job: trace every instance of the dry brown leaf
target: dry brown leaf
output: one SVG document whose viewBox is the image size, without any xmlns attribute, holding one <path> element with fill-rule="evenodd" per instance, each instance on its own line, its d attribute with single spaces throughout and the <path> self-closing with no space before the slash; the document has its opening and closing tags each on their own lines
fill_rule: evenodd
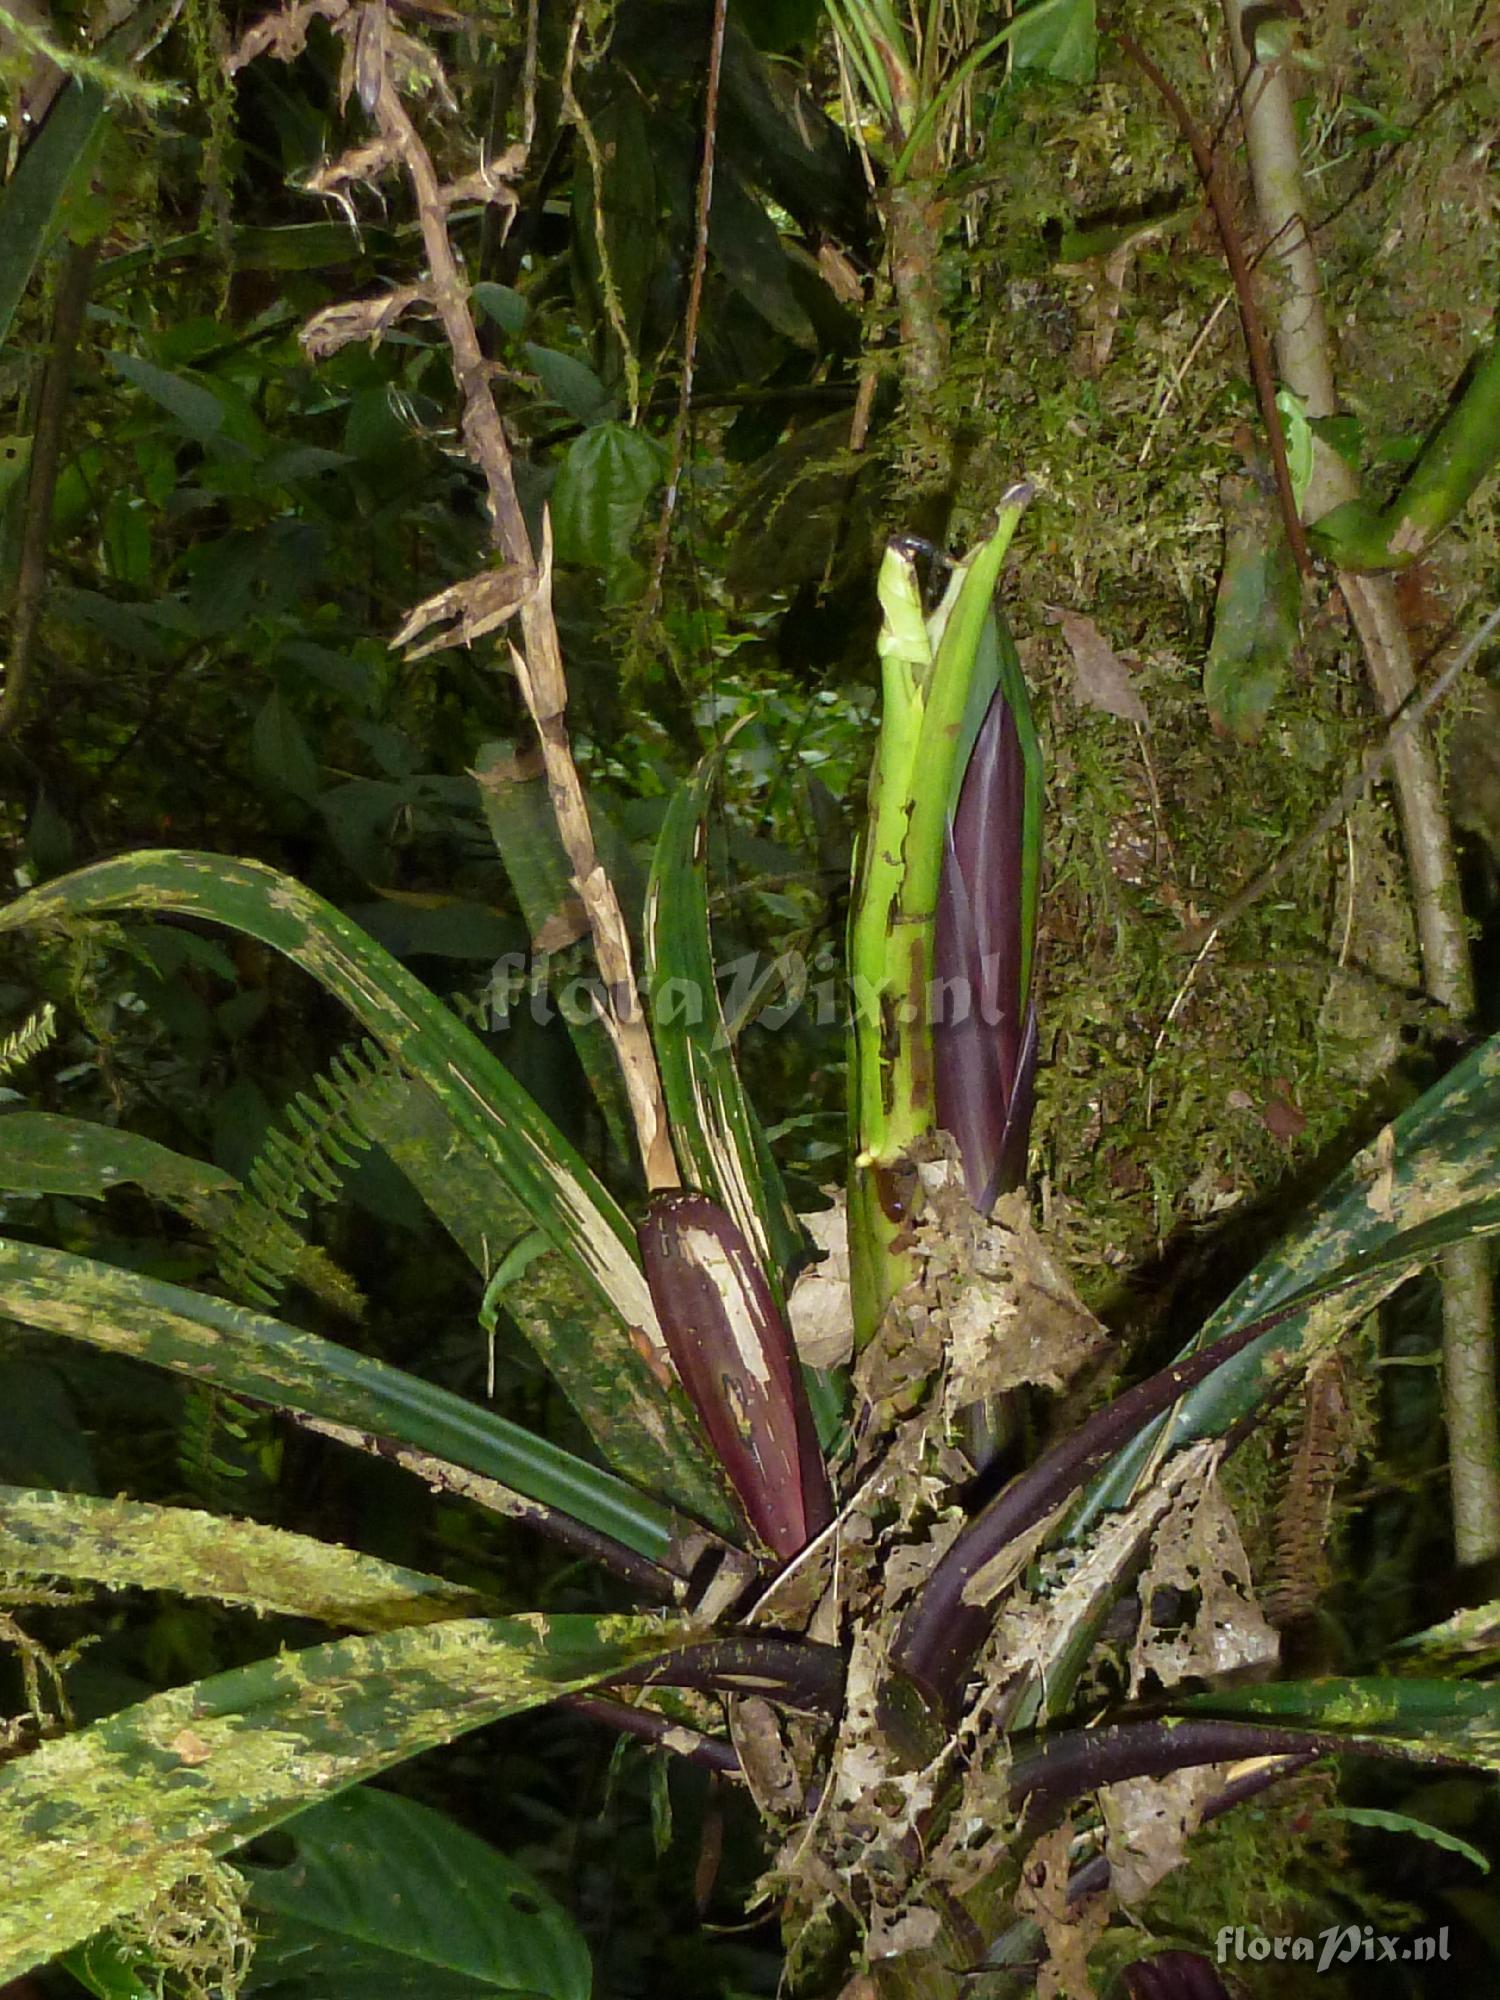
<svg viewBox="0 0 1500 2000">
<path fill-rule="evenodd" d="M 1122 1904 L 1130 1906 L 1142 1901 L 1152 1888 L 1185 1861 L 1187 1841 L 1200 1825 L 1205 1804 L 1224 1789 L 1228 1765 L 1204 1765 L 1175 1771 L 1162 1778 L 1136 1778 L 1103 1787 L 1097 1795 L 1105 1826 L 1111 1888 Z"/>
<path fill-rule="evenodd" d="M 1015 1899 L 1017 1911 L 1034 1916 L 1046 1940 L 1047 1956 L 1037 1971 L 1037 2000 L 1096 2000 L 1088 1969 L 1088 1953 L 1105 1928 L 1109 1915 L 1105 1899 L 1094 1895 L 1073 1906 L 1068 1903 L 1069 1855 L 1072 1839 L 1072 1823 L 1066 1821 L 1036 1842 L 1025 1859 Z"/>
<path fill-rule="evenodd" d="M 1049 606 L 1046 611 L 1050 621 L 1059 625 L 1073 658 L 1075 692 L 1081 704 L 1142 725 L 1148 723 L 1147 711 L 1131 680 L 1129 670 L 1091 618 L 1064 608 Z"/>
<path fill-rule="evenodd" d="M 822 1261 L 801 1272 L 787 1300 L 789 1324 L 800 1358 L 810 1368 L 827 1369 L 844 1365 L 852 1355 L 853 1335 L 845 1190 L 826 1190 L 834 1196 L 831 1208 L 798 1217 L 823 1255 Z"/>
<path fill-rule="evenodd" d="M 448 646 L 470 643 L 509 620 L 528 600 L 538 583 L 535 574 L 519 565 L 502 565 L 451 585 L 415 607 L 391 640 L 392 646 L 406 649 L 412 661 Z M 434 628 L 439 628 L 419 644 L 413 643 Z"/>
<path fill-rule="evenodd" d="M 1279 1639 L 1254 1596 L 1248 1563 L 1235 1519 L 1216 1478 L 1211 1476 L 1197 1495 L 1182 1492 L 1155 1533 L 1150 1562 L 1140 1584 L 1141 1620 L 1131 1655 L 1131 1694 L 1135 1697 L 1149 1677 L 1167 1689 L 1190 1677 L 1215 1678 L 1235 1670 L 1273 1664 L 1279 1656 Z M 1177 1619 L 1172 1606 L 1184 1600 L 1193 1607 L 1186 1619 Z M 1154 1614 L 1162 1592 L 1161 1620 Z"/>
</svg>

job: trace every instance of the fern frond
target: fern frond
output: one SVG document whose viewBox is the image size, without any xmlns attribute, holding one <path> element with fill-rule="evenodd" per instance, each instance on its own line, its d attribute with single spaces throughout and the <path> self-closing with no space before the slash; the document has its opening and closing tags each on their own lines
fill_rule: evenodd
<svg viewBox="0 0 1500 2000">
<path fill-rule="evenodd" d="M 265 1512 L 268 1498 L 274 1492 L 281 1448 L 272 1413 L 206 1384 L 187 1384 L 177 1431 L 177 1462 L 191 1498 L 208 1511 L 254 1518 Z"/>
<path fill-rule="evenodd" d="M 55 1039 L 57 1031 L 56 1012 L 51 1002 L 47 1002 L 16 1029 L 0 1039 L 0 1077 L 19 1068 L 36 1056 Z"/>
<path fill-rule="evenodd" d="M 394 1066 L 370 1042 L 340 1051 L 329 1068 L 284 1108 L 281 1126 L 272 1127 L 249 1171 L 245 1190 L 219 1233 L 219 1271 L 226 1288 L 249 1304 L 274 1305 L 288 1278 L 294 1278 L 339 1311 L 358 1318 L 365 1304 L 356 1286 L 325 1251 L 306 1242 L 294 1224 L 308 1219 L 308 1200 L 326 1202 L 336 1197 L 345 1177 L 372 1143 L 360 1120 L 360 1100 L 390 1075 Z"/>
</svg>

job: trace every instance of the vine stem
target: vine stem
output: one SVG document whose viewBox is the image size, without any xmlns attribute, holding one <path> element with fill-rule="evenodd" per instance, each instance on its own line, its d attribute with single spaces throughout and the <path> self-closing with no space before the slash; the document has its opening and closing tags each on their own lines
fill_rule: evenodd
<svg viewBox="0 0 1500 2000">
<path fill-rule="evenodd" d="M 1172 82 L 1138 43 L 1122 28 L 1111 28 L 1115 41 L 1161 95 L 1188 147 L 1215 220 L 1225 258 L 1231 274 L 1251 371 L 1271 454 L 1280 510 L 1289 546 L 1303 576 L 1312 574 L 1312 559 L 1295 497 L 1279 413 L 1270 353 L 1255 295 L 1249 264 L 1218 159 Z"/>
<path fill-rule="evenodd" d="M 1338 404 L 1319 268 L 1311 238 L 1292 99 L 1285 69 L 1256 58 L 1250 11 L 1241 0 L 1222 0 L 1257 208 L 1281 282 L 1275 340 L 1281 376 L 1314 421 L 1335 414 Z M 1463 1567 L 1500 1556 L 1500 1415 L 1495 1386 L 1495 1333 L 1487 1254 L 1482 1244 L 1464 1244 L 1446 1251 L 1439 1266 L 1443 1292 L 1443 1381 L 1456 1557 Z M 1460 1024 L 1472 1017 L 1475 997 L 1457 868 L 1436 753 L 1428 731 L 1414 727 L 1391 741 L 1391 760 L 1411 882 L 1413 905 L 1426 989 Z M 1393 717 L 1416 688 L 1411 647 L 1390 578 L 1339 570 L 1337 580 L 1364 652 L 1369 683 L 1384 716 Z M 1337 453 L 1318 450 L 1306 502 L 1312 519 L 1359 495 L 1358 477 Z"/>
<path fill-rule="evenodd" d="M 720 89 L 727 16 L 727 0 L 714 0 L 705 95 L 704 138 L 696 192 L 694 249 L 684 326 L 682 367 L 677 410 L 673 429 L 669 469 L 659 522 L 644 616 L 651 619 L 659 603 L 670 545 L 671 528 L 681 484 L 691 414 L 698 333 L 707 263 L 715 162 Z"/>
<path fill-rule="evenodd" d="M 0 738 L 18 731 L 29 684 L 37 634 L 45 601 L 47 558 L 74 356 L 83 326 L 98 249 L 98 242 L 69 250 L 64 258 L 53 307 L 52 338 L 37 399 L 31 457 L 28 469 L 8 659 L 0 702 Z"/>
</svg>

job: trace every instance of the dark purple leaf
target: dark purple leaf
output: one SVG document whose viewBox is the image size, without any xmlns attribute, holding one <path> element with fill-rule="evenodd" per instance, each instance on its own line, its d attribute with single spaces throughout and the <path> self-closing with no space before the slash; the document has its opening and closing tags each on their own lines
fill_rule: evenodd
<svg viewBox="0 0 1500 2000">
<path fill-rule="evenodd" d="M 656 1193 L 638 1235 L 645 1272 L 671 1358 L 754 1528 L 776 1555 L 789 1559 L 833 1519 L 832 1498 L 793 1341 L 759 1265 L 737 1225 L 717 1204 L 699 1194 L 670 1191 Z"/>
<path fill-rule="evenodd" d="M 1201 1954 L 1189 1951 L 1166 1951 L 1136 1962 L 1124 1971 L 1124 1981 L 1132 2000 L 1230 2000 L 1229 1991 L 1212 1962 Z"/>
<path fill-rule="evenodd" d="M 959 792 L 940 881 L 934 931 L 934 964 L 938 1001 L 932 1028 L 938 1121 L 958 1142 L 970 1199 L 984 1211 L 1023 1175 L 1030 1116 L 1031 1078 L 1017 1074 L 1035 1061 L 1035 1026 L 1022 985 L 1022 896 L 1025 814 L 1024 759 L 1015 719 L 1002 691 L 996 690 L 977 735 Z M 1023 1045 L 1030 1031 L 1029 1058 Z"/>
</svg>

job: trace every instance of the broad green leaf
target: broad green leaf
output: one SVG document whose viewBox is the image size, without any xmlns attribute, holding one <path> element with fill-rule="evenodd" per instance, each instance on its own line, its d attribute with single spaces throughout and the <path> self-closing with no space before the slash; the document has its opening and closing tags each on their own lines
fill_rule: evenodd
<svg viewBox="0 0 1500 2000">
<path fill-rule="evenodd" d="M 817 334 L 792 284 L 788 261 L 777 227 L 756 195 L 730 163 L 721 157 L 715 172 L 709 232 L 710 253 L 732 287 L 750 308 L 782 335 L 803 348 L 816 348 Z"/>
<path fill-rule="evenodd" d="M 148 1951 L 129 1949 L 111 1930 L 103 1930 L 61 1956 L 57 1963 L 99 2000 L 162 2000 L 160 1973 Z"/>
<path fill-rule="evenodd" d="M 1395 1671 L 1405 1671 L 1400 1655 L 1411 1652 L 1434 1666 L 1442 1665 L 1450 1672 L 1476 1672 L 1500 1665 L 1500 1598 L 1463 1609 L 1446 1620 L 1400 1642 L 1394 1663 Z"/>
<path fill-rule="evenodd" d="M 1315 448 L 1314 432 L 1306 414 L 1303 400 L 1288 389 L 1282 389 L 1276 396 L 1276 405 L 1281 421 L 1294 503 L 1300 515 L 1313 472 Z"/>
<path fill-rule="evenodd" d="M 336 1642 L 267 1660 L 158 1695 L 0 1766 L 0 1979 L 17 1976 L 146 1903 L 190 1871 L 202 1850 L 221 1855 L 275 1826 L 318 1794 L 327 1796 L 502 1716 L 521 1712 L 689 1642 L 683 1625 L 643 1618 L 529 1615 L 505 1619 L 461 1621 Z"/>
<path fill-rule="evenodd" d="M 75 1199 L 99 1198 L 118 1186 L 133 1184 L 182 1213 L 208 1224 L 217 1205 L 240 1194 L 241 1184 L 234 1176 L 139 1135 L 66 1115 L 21 1110 L 0 1116 L 0 1190 L 66 1196 Z"/>
<path fill-rule="evenodd" d="M 556 553 L 560 560 L 613 571 L 626 559 L 648 497 L 663 475 L 660 449 L 643 433 L 619 422 L 605 421 L 586 430 L 572 442 L 562 462 L 550 502 Z"/>
<path fill-rule="evenodd" d="M 1500 1683 L 1381 1676 L 1280 1682 L 1218 1689 L 1173 1704 L 1186 1712 L 1245 1717 L 1335 1734 L 1351 1743 L 1398 1747 L 1419 1760 L 1450 1759 L 1500 1772 Z"/>
<path fill-rule="evenodd" d="M 1285 677 L 1300 625 L 1300 579 L 1272 499 L 1251 478 L 1238 483 L 1227 528 L 1225 561 L 1217 595 L 1212 637 L 1204 675 L 1204 694 L 1214 730 L 1249 743 L 1258 737 Z"/>
<path fill-rule="evenodd" d="M 166 412 L 186 434 L 200 442 L 217 441 L 223 429 L 227 412 L 219 397 L 201 383 L 162 368 L 137 356 L 116 352 L 110 358 L 116 372 Z"/>
<path fill-rule="evenodd" d="M 318 765 L 296 715 L 279 691 L 273 689 L 257 713 L 251 732 L 251 759 L 259 777 L 271 790 L 285 790 L 305 803 L 315 803 L 321 788 Z"/>
<path fill-rule="evenodd" d="M 96 141 L 108 114 L 104 92 L 94 84 L 66 83 L 40 130 L 26 147 L 0 198 L 0 341 L 8 336 L 14 315 L 28 287 L 73 182 L 87 173 Z M 99 53 L 109 50 L 115 38 L 111 36 Z"/>
<path fill-rule="evenodd" d="M 1310 1301 L 1224 1365 L 1119 1456 L 1092 1489 L 1070 1532 L 1076 1539 L 1107 1509 L 1124 1506 L 1154 1456 L 1203 1436 L 1221 1433 L 1257 1406 L 1268 1360 L 1313 1352 L 1370 1309 L 1448 1242 L 1493 1227 L 1500 1187 L 1500 1035 L 1482 1044 L 1388 1126 L 1374 1146 L 1351 1163 L 1302 1222 L 1293 1228 L 1206 1323 L 1180 1358 L 1307 1297 Z"/>
<path fill-rule="evenodd" d="M 259 1523 L 132 1500 L 0 1486 L 0 1571 L 19 1577 L 56 1577 L 93 1582 L 112 1590 L 145 1588 L 247 1606 L 259 1612 L 310 1618 L 360 1631 L 380 1631 L 474 1615 L 485 1609 L 481 1594 L 334 1544 Z"/>
<path fill-rule="evenodd" d="M 1034 23 L 1029 20 L 1030 8 L 1022 8 L 1015 17 L 1015 32 L 1009 46 L 1012 66 L 1016 71 L 1029 70 L 1082 86 L 1093 82 L 1097 69 L 1097 26 L 1095 0 L 1069 0 L 1060 9 L 1043 11 Z"/>
<path fill-rule="evenodd" d="M 363 1026 L 431 1097 L 498 1197 L 522 1204 L 530 1226 L 540 1227 L 592 1295 L 616 1315 L 585 1367 L 563 1386 L 605 1455 L 629 1475 L 715 1521 L 726 1520 L 724 1491 L 705 1448 L 672 1409 L 646 1356 L 666 1353 L 627 1217 L 575 1150 L 480 1040 L 399 963 L 331 905 L 294 880 L 255 862 L 168 850 L 126 855 L 46 884 L 0 911 L 0 931 L 122 909 L 195 916 L 256 937 L 300 965 L 349 1008 Z"/>
<path fill-rule="evenodd" d="M 788 1198 L 766 1136 L 743 1089 L 721 1006 L 715 971 L 708 911 L 706 858 L 707 813 L 720 759 L 710 755 L 672 799 L 656 845 L 646 904 L 645 933 L 647 999 L 673 1134 L 689 1183 L 725 1208 L 757 1254 L 774 1290 L 783 1298 L 786 1273 L 808 1244 Z"/>
<path fill-rule="evenodd" d="M 397 1441 L 497 1482 L 524 1498 L 514 1511 L 524 1517 L 526 1499 L 557 1509 L 659 1562 L 668 1559 L 684 1525 L 670 1510 L 563 1450 L 419 1378 L 274 1319 L 180 1287 L 65 1252 L 0 1239 L 0 1309 L 22 1324 L 113 1352 L 125 1353 L 187 1377 L 350 1429 Z"/>
<path fill-rule="evenodd" d="M 354 1288 L 321 1247 L 306 1241 L 283 1215 L 259 1204 L 235 1176 L 133 1133 L 60 1114 L 20 1111 L 0 1116 L 0 1191 L 65 1196 L 75 1200 L 100 1199 L 117 1187 L 131 1183 L 184 1216 L 214 1239 L 224 1271 L 224 1254 L 253 1246 L 255 1270 L 238 1266 L 251 1281 L 264 1272 L 294 1278 L 337 1310 L 349 1312 Z M 245 1296 L 271 1303 L 271 1295 L 253 1286 Z"/>
<path fill-rule="evenodd" d="M 197 632 L 197 622 L 178 600 L 171 599 L 145 605 L 122 603 L 93 590 L 64 588 L 53 592 L 49 600 L 50 610 L 64 622 L 89 635 L 97 634 L 130 656 L 150 662 L 165 662 L 181 652 L 183 639 Z"/>
<path fill-rule="evenodd" d="M 0 437 L 0 503 L 4 500 L 29 469 L 32 439 L 28 433 L 13 433 Z"/>
<path fill-rule="evenodd" d="M 216 227 L 198 230 L 100 260 L 95 289 L 100 292 L 134 281 L 147 270 L 159 277 L 173 266 L 200 262 L 218 265 L 227 253 L 234 270 L 315 270 L 326 273 L 331 267 L 390 258 L 397 246 L 393 233 L 363 222 L 357 229 L 341 221 L 272 226 L 231 227 L 226 240 Z"/>
<path fill-rule="evenodd" d="M 613 398 L 593 370 L 576 357 L 535 343 L 525 343 L 522 350 L 528 365 L 534 370 L 547 397 L 577 421 L 586 425 L 596 424 L 613 413 Z"/>
<path fill-rule="evenodd" d="M 489 318 L 504 331 L 513 335 L 519 334 L 525 327 L 529 309 L 524 295 L 507 286 L 489 281 L 482 281 L 472 287 L 471 298 Z"/>
<path fill-rule="evenodd" d="M 397 1993 L 429 1994 L 456 1976 L 461 1992 L 519 1992 L 552 2000 L 590 2000 L 592 1974 L 587 1944 L 567 1913 L 527 1870 L 439 1812 L 397 1795 L 358 1786 L 300 1812 L 281 1828 L 295 1852 L 283 1867 L 237 1861 L 250 1883 L 249 1908 L 258 1914 L 255 1983 L 312 1976 L 321 2000 L 341 1990 L 390 1999 Z"/>
<path fill-rule="evenodd" d="M 622 77 L 605 105 L 589 119 L 593 141 L 604 167 L 601 186 L 595 186 L 590 149 L 578 140 L 574 142 L 573 232 L 581 251 L 580 266 L 595 301 L 597 320 L 614 346 L 620 338 L 613 322 L 618 316 L 632 351 L 638 346 L 647 295 L 658 254 L 658 197 L 647 110 L 628 77 Z"/>
</svg>

